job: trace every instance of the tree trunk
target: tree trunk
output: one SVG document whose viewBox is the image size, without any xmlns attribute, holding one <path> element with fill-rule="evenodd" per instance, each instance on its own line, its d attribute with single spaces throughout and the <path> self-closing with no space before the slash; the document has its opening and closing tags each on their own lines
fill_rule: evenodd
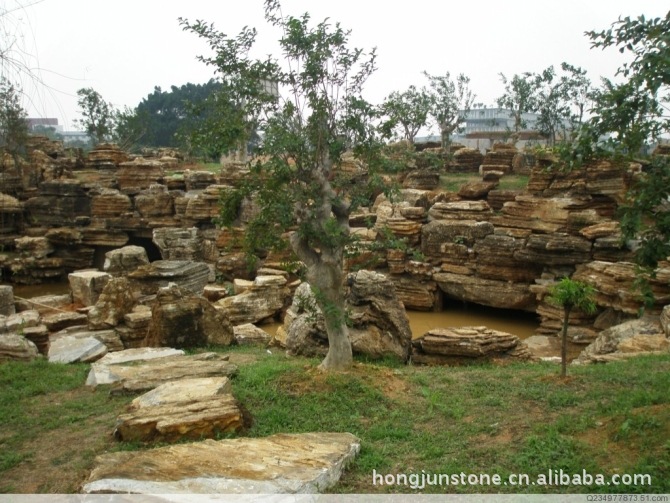
<svg viewBox="0 0 670 503">
<path fill-rule="evenodd" d="M 318 252 L 310 248 L 306 241 L 295 232 L 291 236 L 290 240 L 292 247 L 298 256 L 307 266 L 307 279 L 315 294 L 316 301 L 324 316 L 329 345 L 328 353 L 319 367 L 324 370 L 343 370 L 349 368 L 353 365 L 352 349 L 347 326 L 343 290 L 343 280 L 344 276 L 342 259 L 343 249 L 324 249 Z"/>
<path fill-rule="evenodd" d="M 567 335 L 569 323 L 569 317 L 572 307 L 570 306 L 564 306 L 564 315 L 562 331 L 561 352 L 561 377 L 567 377 Z"/>
<path fill-rule="evenodd" d="M 351 367 L 353 363 L 352 348 L 347 329 L 342 285 L 343 273 L 342 266 L 331 262 L 318 261 L 318 263 L 308 266 L 307 278 L 311 286 L 316 289 L 316 301 L 324 315 L 329 345 L 328 353 L 319 367 L 325 370 L 343 370 Z"/>
</svg>

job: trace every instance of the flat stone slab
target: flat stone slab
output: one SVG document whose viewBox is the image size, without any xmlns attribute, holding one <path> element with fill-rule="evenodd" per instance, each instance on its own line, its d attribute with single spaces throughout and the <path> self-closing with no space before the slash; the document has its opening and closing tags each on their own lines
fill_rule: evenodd
<svg viewBox="0 0 670 503">
<path fill-rule="evenodd" d="M 48 354 L 48 360 L 52 363 L 58 363 L 93 362 L 98 360 L 108 353 L 108 348 L 101 342 L 93 337 L 87 337 L 81 338 L 70 336 L 63 336 L 51 341 Z"/>
<path fill-rule="evenodd" d="M 186 353 L 182 350 L 171 348 L 135 348 L 108 354 L 98 362 L 101 365 L 114 365 L 118 364 L 149 360 L 174 356 L 184 355 Z"/>
<path fill-rule="evenodd" d="M 212 397 L 181 401 L 175 401 L 165 404 L 141 407 L 118 417 L 114 435 L 118 440 L 127 441 L 149 441 L 158 440 L 166 442 L 173 442 L 184 439 L 197 440 L 204 438 L 212 438 L 219 434 L 234 433 L 243 428 L 243 415 L 234 397 L 230 394 L 226 394 Z"/>
<path fill-rule="evenodd" d="M 83 486 L 82 493 L 191 494 L 239 494 L 314 493 L 327 490 L 339 480 L 346 466 L 360 450 L 360 440 L 350 433 L 306 433 L 302 434 L 279 434 L 263 438 L 241 438 L 217 441 L 210 440 L 189 444 L 180 444 L 146 451 L 109 453 L 98 456 L 88 482 Z"/>
<path fill-rule="evenodd" d="M 220 395 L 232 393 L 232 387 L 230 381 L 227 377 L 207 377 L 205 378 L 197 378 L 183 379 L 162 384 L 154 389 L 134 399 L 131 403 L 132 409 L 137 409 L 181 402 L 189 402 L 208 399 Z"/>
<path fill-rule="evenodd" d="M 138 392 L 150 390 L 164 383 L 185 378 L 231 376 L 237 373 L 238 367 L 228 362 L 228 357 L 215 353 L 203 353 L 198 355 L 186 356 L 170 356 L 132 364 L 120 364 L 110 365 L 104 362 L 97 362 L 92 365 L 86 384 L 90 386 L 96 386 L 100 384 L 115 384 L 114 390 L 120 392 Z"/>
</svg>

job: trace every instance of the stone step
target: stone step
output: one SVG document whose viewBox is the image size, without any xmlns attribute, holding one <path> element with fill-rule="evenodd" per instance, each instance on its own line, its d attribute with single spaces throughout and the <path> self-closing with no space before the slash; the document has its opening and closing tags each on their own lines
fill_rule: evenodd
<svg viewBox="0 0 670 503">
<path fill-rule="evenodd" d="M 123 353 L 136 349 L 114 353 L 114 359 L 102 359 L 92 365 L 86 383 L 89 387 L 105 384 L 114 384 L 114 391 L 121 392 L 139 392 L 151 390 L 164 383 L 186 378 L 231 376 L 237 373 L 238 367 L 228 361 L 228 356 L 221 355 L 216 353 L 204 353 L 190 356 L 180 355 L 155 358 L 148 360 L 123 361 Z M 166 348 L 160 348 L 167 354 L 171 354 Z M 118 361 L 124 363 L 110 364 L 111 361 Z M 146 353 L 151 356 L 151 351 Z"/>
<path fill-rule="evenodd" d="M 360 440 L 350 433 L 306 433 L 302 434 L 279 434 L 263 438 L 240 438 L 217 441 L 209 440 L 188 444 L 181 444 L 137 452 L 120 452 L 104 454 L 96 458 L 93 471 L 82 489 L 83 493 L 190 494 L 243 494 L 310 493 L 323 492 L 337 483 L 347 465 L 360 450 Z"/>
</svg>

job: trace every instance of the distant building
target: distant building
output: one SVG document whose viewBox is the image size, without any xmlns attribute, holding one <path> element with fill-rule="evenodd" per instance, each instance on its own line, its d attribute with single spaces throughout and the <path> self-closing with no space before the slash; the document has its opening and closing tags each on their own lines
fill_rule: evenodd
<svg viewBox="0 0 670 503">
<path fill-rule="evenodd" d="M 34 131 L 35 127 L 42 126 L 48 128 L 54 128 L 55 131 L 60 133 L 64 129 L 60 126 L 57 118 L 27 118 L 26 120 L 28 127 L 30 131 Z"/>
<path fill-rule="evenodd" d="M 507 141 L 514 131 L 515 123 L 512 111 L 508 109 L 483 107 L 472 109 L 466 114 L 462 132 L 452 137 L 453 141 L 463 144 L 467 147 L 477 149 L 483 152 L 492 147 L 495 142 Z M 544 144 L 545 140 L 537 129 L 539 115 L 534 113 L 522 113 L 522 128 L 518 133 L 517 148 L 522 148 L 528 145 Z"/>
</svg>

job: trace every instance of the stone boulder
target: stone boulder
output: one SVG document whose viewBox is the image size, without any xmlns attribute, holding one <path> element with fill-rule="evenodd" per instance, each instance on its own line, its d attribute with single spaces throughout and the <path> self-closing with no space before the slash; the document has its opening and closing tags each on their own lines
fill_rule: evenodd
<svg viewBox="0 0 670 503">
<path fill-rule="evenodd" d="M 266 276 L 257 276 L 244 292 L 234 296 L 226 297 L 216 302 L 215 306 L 225 314 L 234 326 L 248 323 L 261 323 L 275 318 L 282 312 L 290 297 L 290 290 L 287 285 L 286 277 L 274 275 Z"/>
<path fill-rule="evenodd" d="M 120 452 L 104 454 L 96 458 L 92 472 L 81 492 L 88 494 L 97 493 L 172 494 L 181 493 L 204 494 L 237 494 L 315 493 L 326 491 L 337 483 L 345 468 L 360 451 L 360 440 L 349 433 L 304 433 L 300 434 L 278 434 L 262 438 L 241 438 L 216 441 L 210 440 L 188 444 L 182 444 L 135 452 Z"/>
<path fill-rule="evenodd" d="M 105 286 L 112 277 L 109 273 L 93 270 L 86 270 L 84 271 L 76 271 L 68 275 L 68 279 L 74 303 L 79 304 L 86 307 L 95 305 L 101 294 Z"/>
<path fill-rule="evenodd" d="M 186 229 L 182 228 L 164 228 L 154 229 L 152 241 L 157 245 L 164 260 L 172 260 L 203 261 L 203 239 L 198 229 L 194 227 Z"/>
<path fill-rule="evenodd" d="M 484 326 L 477 327 L 464 327 L 436 328 L 429 331 L 421 337 L 412 342 L 413 349 L 412 358 L 413 363 L 432 364 L 455 364 L 470 363 L 478 361 L 503 360 L 530 360 L 532 357 L 526 345 L 516 336 L 505 332 L 494 330 Z"/>
<path fill-rule="evenodd" d="M 660 318 L 660 322 L 666 337 L 670 338 L 670 305 L 666 305 L 663 309 Z"/>
<path fill-rule="evenodd" d="M 440 177 L 439 171 L 427 169 L 422 169 L 420 170 L 415 170 L 408 173 L 403 182 L 403 188 L 423 190 L 434 190 L 439 187 Z"/>
<path fill-rule="evenodd" d="M 351 324 L 348 331 L 354 353 L 367 355 L 374 358 L 390 356 L 406 361 L 409 357 L 411 342 L 411 332 L 404 307 L 398 299 L 393 282 L 383 274 L 363 270 L 349 275 L 348 280 L 350 289 L 346 297 L 346 308 L 349 313 Z M 301 354 L 307 356 L 324 356 L 328 349 L 328 342 L 323 315 L 318 307 L 308 284 L 303 283 L 296 290 L 293 303 L 286 316 L 283 329 L 286 334 L 286 348 L 293 354 Z"/>
<path fill-rule="evenodd" d="M 38 357 L 39 353 L 35 344 L 24 337 L 16 334 L 0 334 L 0 362 L 9 360 L 30 361 Z"/>
<path fill-rule="evenodd" d="M 140 350 L 132 349 L 109 354 L 91 365 L 91 369 L 87 378 L 86 385 L 95 387 L 99 385 L 112 384 L 117 392 L 141 392 L 153 389 L 164 383 L 189 378 L 216 377 L 231 377 L 237 373 L 238 367 L 230 363 L 227 356 L 214 353 L 203 353 L 190 356 L 175 354 L 175 348 L 141 348 Z"/>
<path fill-rule="evenodd" d="M 134 195 L 140 193 L 142 190 L 149 189 L 152 185 L 162 183 L 164 176 L 164 165 L 160 161 L 137 158 L 135 160 L 121 163 L 117 175 L 119 190 L 125 194 Z"/>
<path fill-rule="evenodd" d="M 155 184 L 139 193 L 135 198 L 135 206 L 140 215 L 146 218 L 163 217 L 172 216 L 174 213 L 174 200 L 168 191 L 168 187 L 164 185 Z"/>
<path fill-rule="evenodd" d="M 238 344 L 245 345 L 249 344 L 266 345 L 270 342 L 271 336 L 265 331 L 250 323 L 237 326 L 233 328 L 235 339 Z"/>
<path fill-rule="evenodd" d="M 15 302 L 14 297 L 13 290 L 12 286 L 6 285 L 0 285 L 0 315 L 5 316 L 9 316 L 15 314 Z"/>
<path fill-rule="evenodd" d="M 204 298 L 183 290 L 173 283 L 166 287 L 159 290 L 152 308 L 152 316 L 145 341 L 146 347 L 172 347 L 177 348 L 200 347 L 208 345 L 231 345 L 235 340 L 232 326 L 224 314 L 218 311 Z"/>
<path fill-rule="evenodd" d="M 126 276 L 131 272 L 142 266 L 149 264 L 148 257 L 145 248 L 138 246 L 131 245 L 110 251 L 105 254 L 104 271 L 114 276 Z"/>
<path fill-rule="evenodd" d="M 125 277 L 111 279 L 105 286 L 98 300 L 92 309 L 88 312 L 88 325 L 91 330 L 98 330 L 112 328 L 119 324 L 127 313 L 131 312 L 138 299 L 132 289 L 129 281 Z"/>
<path fill-rule="evenodd" d="M 230 393 L 211 397 L 188 398 L 164 404 L 140 407 L 118 417 L 114 435 L 118 440 L 127 441 L 139 441 L 143 442 L 152 441 L 173 442 L 185 439 L 198 440 L 237 432 L 243 428 L 243 414 L 235 398 Z"/>
<path fill-rule="evenodd" d="M 74 363 L 79 362 L 86 363 L 93 362 L 103 357 L 108 351 L 106 346 L 98 340 L 92 337 L 80 338 L 69 336 L 57 337 L 51 342 L 48 355 L 49 362 L 54 363 Z"/>
<path fill-rule="evenodd" d="M 182 289 L 197 295 L 201 295 L 209 280 L 210 270 L 207 264 L 202 262 L 167 260 L 159 260 L 143 266 L 128 274 L 134 288 L 138 290 L 142 295 L 155 295 L 160 288 L 166 287 L 170 283 L 175 283 Z"/>
<path fill-rule="evenodd" d="M 605 330 L 600 333 L 595 341 L 585 348 L 574 363 L 578 364 L 599 363 L 623 359 L 641 354 L 670 352 L 670 341 L 666 336 L 657 317 L 649 316 L 640 319 L 628 321 Z"/>
</svg>

